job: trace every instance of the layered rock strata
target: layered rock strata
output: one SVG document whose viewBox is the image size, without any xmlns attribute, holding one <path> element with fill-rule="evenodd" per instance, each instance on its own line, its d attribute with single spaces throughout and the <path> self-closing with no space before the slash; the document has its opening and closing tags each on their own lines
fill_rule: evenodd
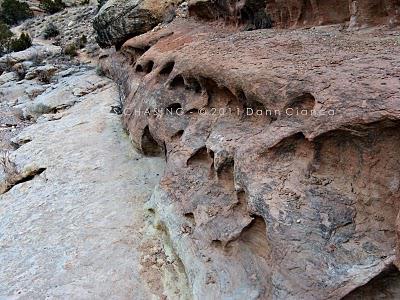
<svg viewBox="0 0 400 300">
<path fill-rule="evenodd" d="M 185 5 L 188 11 L 188 15 L 205 20 L 224 20 L 225 24 L 240 26 L 244 30 L 259 29 L 275 27 L 280 28 L 298 28 L 332 24 L 342 24 L 351 30 L 376 25 L 386 25 L 393 27 L 400 24 L 400 4 L 398 0 L 294 0 L 242 0 L 238 1 L 228 0 L 189 0 Z M 178 4 L 183 1 L 173 0 L 161 2 L 155 1 L 133 0 L 122 2 L 111 0 L 99 11 L 94 23 L 99 44 L 104 47 L 115 45 L 119 48 L 123 42 L 132 37 L 146 32 L 155 27 L 159 22 L 171 20 L 176 13 Z"/>
</svg>

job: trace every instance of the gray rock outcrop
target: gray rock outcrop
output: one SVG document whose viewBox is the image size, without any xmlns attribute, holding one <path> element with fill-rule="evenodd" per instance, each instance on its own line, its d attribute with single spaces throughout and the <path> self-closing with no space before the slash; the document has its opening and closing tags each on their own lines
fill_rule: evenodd
<svg viewBox="0 0 400 300">
<path fill-rule="evenodd" d="M 35 112 L 36 123 L 24 129 L 13 141 L 19 148 L 8 156 L 1 152 L 2 158 L 8 159 L 5 171 L 0 167 L 0 250 L 0 299 L 17 299 L 66 298 L 72 299 L 107 298 L 130 299 L 134 298 L 149 299 L 154 293 L 141 283 L 140 274 L 141 243 L 146 230 L 145 223 L 144 203 L 148 200 L 163 171 L 164 161 L 159 158 L 145 158 L 133 150 L 129 139 L 122 128 L 119 115 L 111 113 L 111 107 L 118 104 L 118 91 L 110 80 L 97 76 L 93 70 L 83 69 L 53 84 L 52 88 L 25 104 L 29 111 Z"/>
</svg>

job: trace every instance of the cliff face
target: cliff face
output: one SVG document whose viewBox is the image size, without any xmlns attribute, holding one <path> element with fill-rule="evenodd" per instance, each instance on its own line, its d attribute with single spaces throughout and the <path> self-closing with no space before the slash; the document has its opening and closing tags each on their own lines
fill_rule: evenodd
<svg viewBox="0 0 400 300">
<path fill-rule="evenodd" d="M 398 24 L 400 10 L 400 3 L 396 0 L 360 0 L 358 1 L 348 0 L 251 0 L 231 1 L 227 0 L 215 1 L 191 0 L 189 2 L 191 14 L 196 15 L 202 18 L 213 18 L 216 16 L 223 16 L 237 19 L 243 22 L 259 22 L 258 18 L 262 17 L 261 11 L 265 12 L 264 18 L 269 18 L 273 25 L 279 27 L 297 27 L 343 23 L 351 20 L 351 26 L 361 26 L 383 24 Z"/>
<path fill-rule="evenodd" d="M 297 26 L 312 25 L 320 25 L 340 23 L 350 21 L 350 28 L 354 27 L 381 24 L 389 24 L 391 25 L 398 24 L 399 10 L 399 2 L 395 0 L 383 0 L 379 1 L 373 0 L 363 0 L 359 1 L 347 0 L 323 1 L 308 0 L 306 1 L 283 1 L 287 3 L 280 5 L 279 1 L 271 3 L 269 7 L 276 21 L 284 26 L 297 25 Z"/>
<path fill-rule="evenodd" d="M 332 24 L 346 24 L 351 29 L 376 25 L 382 25 L 397 26 L 400 21 L 400 0 L 394 0 L 275 0 L 190 0 L 184 4 L 190 16 L 206 20 L 213 20 L 224 19 L 225 23 L 236 24 L 245 24 L 247 29 L 258 29 L 274 27 L 283 28 L 293 28 Z M 98 34 L 98 41 L 100 45 L 105 46 L 115 45 L 119 46 L 130 37 L 142 34 L 154 27 L 159 23 L 170 19 L 170 9 L 180 4 L 183 0 L 170 0 L 161 2 L 150 0 L 132 0 L 123 2 L 110 0 L 100 11 L 94 22 L 94 26 Z"/>
<path fill-rule="evenodd" d="M 111 0 L 101 7 L 101 8 L 93 23 L 95 29 L 98 35 L 97 40 L 100 46 L 108 47 L 106 46 L 117 45 L 118 48 L 127 38 L 144 33 L 150 30 L 163 20 L 164 16 L 170 5 L 175 5 L 183 1 L 181 0 L 169 0 L 165 1 L 151 0 L 131 0 L 125 1 Z"/>
<path fill-rule="evenodd" d="M 208 17 L 211 11 L 216 16 L 222 12 L 246 9 L 249 17 L 253 3 L 241 3 L 232 10 L 229 2 L 191 1 L 188 13 L 199 18 L 181 18 L 125 42 L 120 51 L 103 60 L 110 72 L 125 86 L 124 122 L 136 147 L 147 155 L 164 155 L 167 163 L 165 173 L 148 206 L 166 233 L 167 243 L 172 245 L 181 261 L 189 284 L 188 288 L 195 299 L 339 299 L 346 296 L 351 299 L 367 294 L 373 299 L 383 293 L 400 296 L 398 289 L 399 274 L 396 267 L 396 219 L 399 211 L 400 127 L 399 35 L 397 31 L 372 29 L 351 34 L 338 26 L 317 27 L 309 30 L 288 30 L 276 29 L 240 32 L 236 26 L 226 26 L 227 15 L 220 21 Z M 309 6 L 296 5 L 295 1 L 267 2 L 273 23 L 284 27 L 343 22 L 351 17 L 381 23 L 389 19 L 368 18 L 364 10 L 372 6 L 360 2 L 351 8 L 347 1 L 324 2 L 310 1 Z"/>
</svg>

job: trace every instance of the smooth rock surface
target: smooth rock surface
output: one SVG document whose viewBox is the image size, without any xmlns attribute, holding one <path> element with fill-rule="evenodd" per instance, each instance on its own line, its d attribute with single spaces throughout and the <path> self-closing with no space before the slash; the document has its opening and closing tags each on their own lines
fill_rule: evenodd
<svg viewBox="0 0 400 300">
<path fill-rule="evenodd" d="M 38 123 L 26 128 L 15 140 L 21 147 L 11 154 L 11 158 L 20 174 L 25 174 L 23 179 L 0 197 L 0 298 L 23 299 L 149 299 L 152 295 L 139 280 L 139 249 L 144 224 L 143 215 L 143 204 L 149 198 L 163 171 L 163 160 L 156 158 L 146 158 L 132 150 L 130 140 L 122 128 L 119 115 L 110 113 L 110 107 L 115 104 L 118 97 L 116 89 L 108 80 L 104 85 L 80 97 L 80 101 L 68 109 L 53 116 L 43 116 Z M 105 81 L 88 70 L 79 80 Z M 60 101 L 69 99 L 61 96 L 56 105 L 61 105 Z M 75 86 L 74 81 L 70 81 L 71 91 Z M 51 93 L 47 97 L 56 97 Z"/>
</svg>

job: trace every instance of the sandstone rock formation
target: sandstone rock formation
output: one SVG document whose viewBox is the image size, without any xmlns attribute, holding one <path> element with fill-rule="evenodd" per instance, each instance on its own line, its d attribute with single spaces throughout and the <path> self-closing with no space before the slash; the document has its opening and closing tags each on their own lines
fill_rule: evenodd
<svg viewBox="0 0 400 300">
<path fill-rule="evenodd" d="M 400 24 L 400 4 L 398 0 L 337 0 L 333 1 L 323 0 L 244 0 L 237 1 L 227 0 L 189 0 L 187 4 L 190 15 L 205 20 L 215 20 L 224 19 L 226 24 L 243 25 L 245 30 L 268 28 L 272 27 L 285 28 L 293 28 L 332 24 L 347 24 L 349 29 L 357 29 L 363 27 L 375 25 L 388 25 L 392 27 Z M 183 2 L 178 0 L 172 0 L 160 2 L 156 1 L 134 0 L 123 2 L 110 0 L 101 9 L 95 20 L 94 25 L 97 35 L 97 40 L 101 47 L 108 47 L 114 45 L 119 49 L 122 44 L 131 37 L 145 33 L 161 22 L 169 9 L 175 9 L 177 4 Z"/>
<path fill-rule="evenodd" d="M 262 18 L 260 11 L 266 12 L 264 18 L 268 16 L 273 26 L 280 27 L 299 27 L 342 23 L 350 21 L 350 28 L 371 25 L 384 24 L 395 25 L 399 25 L 400 7 L 400 3 L 396 0 L 334 0 L 336 1 L 324 0 L 250 0 L 233 1 L 227 0 L 222 1 L 204 0 L 189 0 L 191 14 L 202 18 L 206 18 L 210 19 L 218 17 L 233 18 L 237 18 L 242 22 L 254 22 L 259 23 Z"/>
<path fill-rule="evenodd" d="M 108 58 L 112 73 L 125 81 L 126 95 L 124 110 L 124 122 L 136 147 L 146 154 L 164 153 L 167 161 L 166 171 L 148 206 L 166 233 L 166 243 L 172 245 L 183 264 L 193 297 L 199 299 L 340 299 L 358 287 L 357 294 L 369 289 L 369 281 L 388 269 L 396 280 L 386 280 L 396 285 L 400 276 L 395 265 L 396 235 L 396 220 L 399 210 L 399 145 L 400 90 L 398 53 L 400 49 L 398 32 L 374 30 L 355 34 L 347 33 L 334 26 L 309 30 L 236 32 L 234 28 L 190 20 L 177 19 L 172 24 L 126 41 L 119 53 Z M 122 63 L 125 69 L 112 70 L 116 62 Z"/>
<path fill-rule="evenodd" d="M 99 44 L 117 48 L 103 51 L 100 57 L 102 69 L 63 57 L 60 47 L 40 39 L 43 21 L 66 25 L 61 43 L 87 32 L 94 8 L 71 8 L 51 19 L 47 16 L 24 23 L 20 29 L 30 28 L 36 45 L 28 50 L 0 59 L 0 260 L 0 298 L 33 299 L 39 298 L 206 299 L 400 299 L 400 203 L 400 75 L 400 32 L 394 28 L 399 16 L 397 0 L 320 1 L 275 0 L 190 0 L 175 11 L 181 1 L 131 0 L 124 2 L 112 0 L 103 6 L 95 20 Z M 99 73 L 115 78 L 117 87 Z M 81 51 L 80 59 L 96 51 Z M 374 25 L 380 25 L 356 32 L 351 30 Z M 122 130 L 119 113 L 129 134 Z M 130 141 L 138 149 L 130 152 Z"/>
</svg>

